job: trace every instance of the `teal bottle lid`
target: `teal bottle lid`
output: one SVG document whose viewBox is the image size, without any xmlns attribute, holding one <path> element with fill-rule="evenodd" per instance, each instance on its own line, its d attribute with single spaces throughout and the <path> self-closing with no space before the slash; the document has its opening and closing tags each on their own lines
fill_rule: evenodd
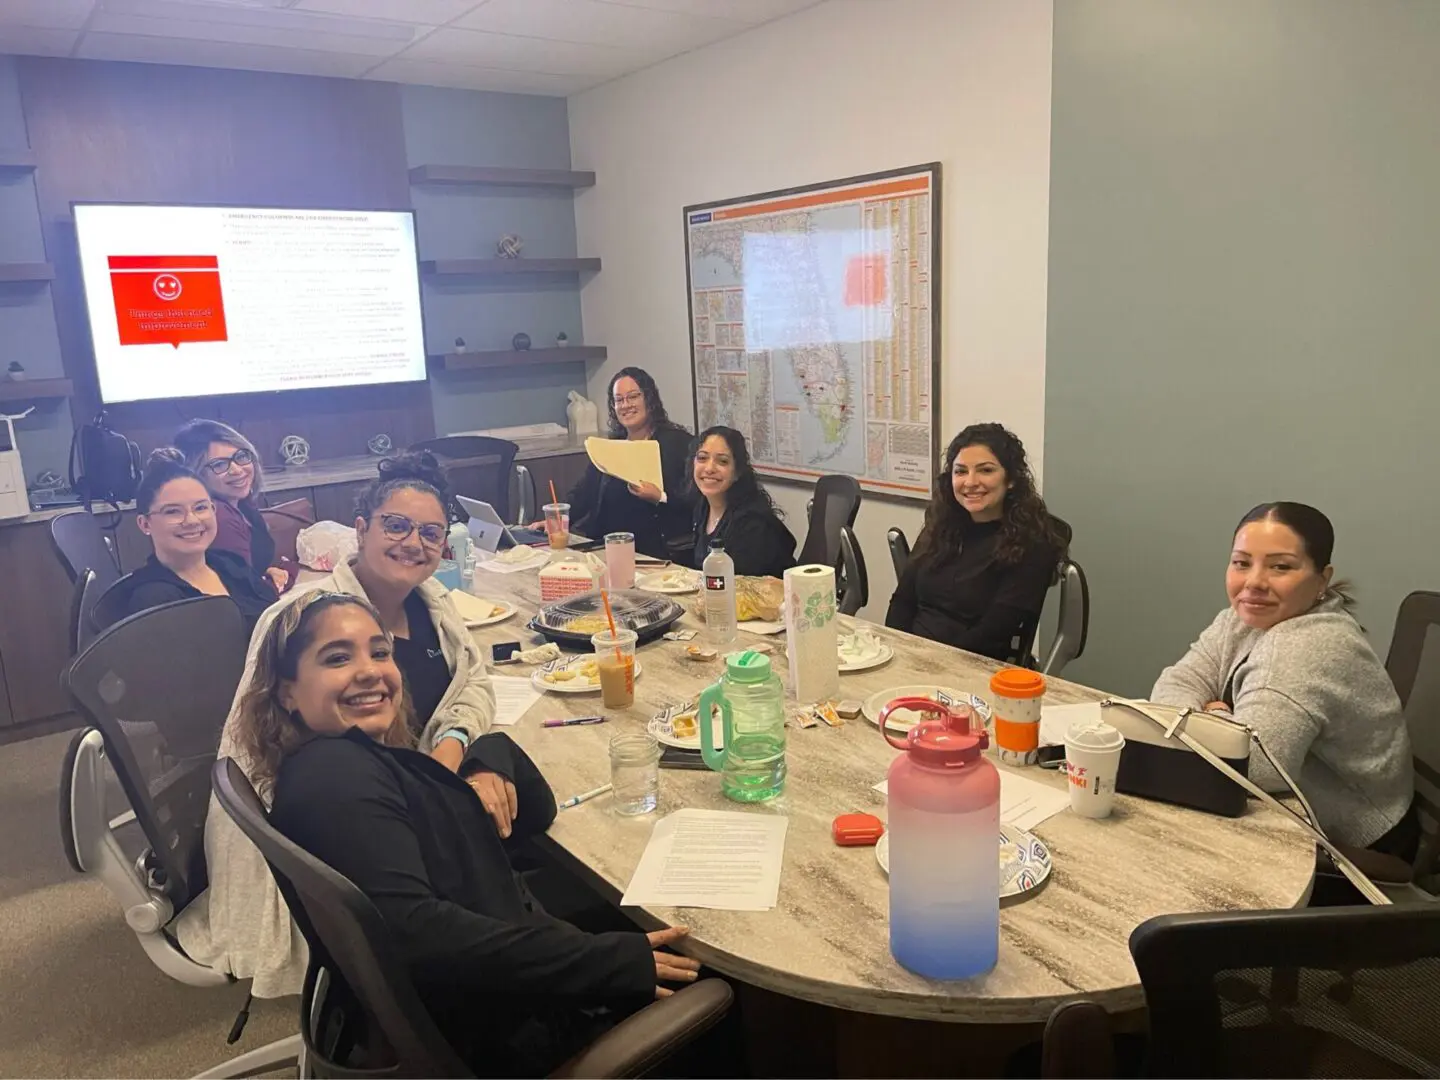
<svg viewBox="0 0 1440 1080">
<path fill-rule="evenodd" d="M 754 650 L 747 650 L 740 653 L 733 653 L 726 656 L 727 675 L 731 680 L 741 683 L 753 683 L 763 681 L 771 675 L 771 665 L 769 656 Z"/>
</svg>

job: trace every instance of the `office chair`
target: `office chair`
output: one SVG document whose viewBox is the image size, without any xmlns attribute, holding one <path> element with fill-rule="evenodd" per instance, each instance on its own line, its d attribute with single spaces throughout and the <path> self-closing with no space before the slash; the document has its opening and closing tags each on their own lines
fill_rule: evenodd
<svg viewBox="0 0 1440 1080">
<path fill-rule="evenodd" d="M 72 659 L 87 647 L 95 636 L 96 628 L 93 622 L 93 610 L 101 592 L 96 573 L 86 567 L 76 579 L 71 601 L 69 621 L 69 654 Z"/>
<path fill-rule="evenodd" d="M 149 959 L 165 974 L 191 987 L 220 987 L 236 981 L 228 975 L 192 961 L 164 929 L 207 885 L 203 836 L 210 791 L 210 769 L 242 670 L 247 642 L 238 608 L 224 597 L 201 597 L 159 607 L 126 618 L 103 632 L 70 664 L 61 681 L 86 723 L 70 744 L 61 774 L 60 811 L 63 849 L 72 869 L 100 880 L 119 902 L 126 922 Z M 297 1035 L 236 1057 L 206 1075 L 239 1077 L 295 1065 L 300 1061 L 301 1041 Z M 110 821 L 106 805 L 109 770 L 116 776 L 132 812 Z"/>
<path fill-rule="evenodd" d="M 889 549 L 897 583 L 901 579 L 908 564 L 911 551 L 909 543 L 904 532 L 900 528 L 892 526 L 887 532 L 887 541 Z"/>
<path fill-rule="evenodd" d="M 797 559 L 798 565 L 817 564 L 834 567 L 840 565 L 840 537 L 842 525 L 853 528 L 860 507 L 861 491 L 858 481 L 851 476 L 834 474 L 824 476 L 817 480 L 807 511 L 808 524 L 806 537 Z"/>
<path fill-rule="evenodd" d="M 118 623 L 128 615 L 129 583 L 130 574 L 126 574 L 114 581 L 99 594 L 92 604 L 90 616 L 91 629 L 95 632 L 103 632 Z"/>
<path fill-rule="evenodd" d="M 428 451 L 435 455 L 445 469 L 451 492 L 488 503 L 493 506 L 503 521 L 510 521 L 510 492 L 517 445 L 510 441 L 484 436 L 463 435 L 441 437 L 414 444 L 409 448 L 413 451 Z"/>
<path fill-rule="evenodd" d="M 1440 592 L 1416 591 L 1406 596 L 1399 608 L 1385 665 L 1402 703 L 1413 754 L 1416 792 L 1415 799 L 1422 826 L 1422 844 L 1412 868 L 1411 880 L 1426 900 L 1440 895 Z"/>
<path fill-rule="evenodd" d="M 311 963 L 302 1000 L 302 1031 L 310 1067 L 318 1077 L 464 1077 L 473 1075 L 438 1029 L 419 996 L 407 970 L 391 947 L 389 934 L 375 905 L 349 880 L 296 845 L 269 824 L 267 812 L 236 762 L 224 757 L 213 764 L 213 783 L 218 802 L 264 855 L 310 948 Z M 645 1008 L 610 1030 L 551 1075 L 566 1077 L 626 1077 L 642 1075 L 719 1022 L 728 1011 L 733 995 L 725 981 L 707 978 Z M 338 1004 L 316 998 L 322 969 Z M 358 1057 L 365 1061 L 363 1073 L 350 1063 Z"/>
<path fill-rule="evenodd" d="M 274 540 L 277 558 L 298 564 L 297 538 L 299 533 L 316 522 L 316 514 L 311 498 L 299 497 L 273 506 L 261 508 L 259 512 Z"/>
<path fill-rule="evenodd" d="M 1440 1075 L 1440 1027 L 1435 1021 L 1440 992 L 1440 905 L 1366 906 L 1153 917 L 1131 934 L 1130 949 L 1144 988 L 1150 1022 L 1145 1075 L 1167 1077 L 1340 1077 Z"/>
<path fill-rule="evenodd" d="M 96 515 L 84 510 L 78 510 L 55 517 L 51 522 L 50 531 L 52 542 L 71 581 L 76 581 L 85 569 L 94 570 L 100 589 L 106 587 L 120 576 L 122 569 L 113 532 L 102 527 Z"/>
<path fill-rule="evenodd" d="M 1068 663 L 1082 655 L 1088 639 L 1089 595 L 1087 579 L 1080 565 L 1072 559 L 1066 558 L 1059 565 L 1059 608 L 1054 641 L 1041 668 L 1043 674 L 1059 676 Z"/>
<path fill-rule="evenodd" d="M 868 603 L 868 576 L 862 549 L 850 525 L 842 525 L 840 531 L 840 555 L 837 573 L 837 609 L 839 613 L 853 616 Z"/>
</svg>

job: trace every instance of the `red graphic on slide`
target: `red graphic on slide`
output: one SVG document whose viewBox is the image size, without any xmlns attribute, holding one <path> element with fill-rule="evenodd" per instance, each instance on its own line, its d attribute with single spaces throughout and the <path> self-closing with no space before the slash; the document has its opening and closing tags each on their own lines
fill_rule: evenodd
<svg viewBox="0 0 1440 1080">
<path fill-rule="evenodd" d="M 121 345 L 169 344 L 177 348 L 184 342 L 214 342 L 228 340 L 218 262 L 216 256 L 125 256 L 109 256 L 108 263 Z"/>
</svg>

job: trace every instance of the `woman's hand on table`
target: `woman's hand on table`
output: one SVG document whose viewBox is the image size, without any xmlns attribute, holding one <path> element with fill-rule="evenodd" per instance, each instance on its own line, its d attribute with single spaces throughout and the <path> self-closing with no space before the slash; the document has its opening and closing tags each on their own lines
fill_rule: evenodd
<svg viewBox="0 0 1440 1080">
<path fill-rule="evenodd" d="M 512 782 L 497 774 L 489 772 L 477 772 L 467 778 L 467 782 L 479 797 L 487 813 L 491 816 L 502 839 L 511 836 L 513 822 L 518 812 L 518 799 L 516 787 Z"/>
<path fill-rule="evenodd" d="M 694 982 L 697 978 L 700 965 L 698 960 L 662 951 L 663 947 L 674 943 L 689 934 L 688 927 L 673 927 L 647 934 L 648 941 L 652 949 L 655 962 L 657 983 L 655 994 L 657 999 L 670 996 L 675 992 L 659 984 L 665 982 Z"/>
<path fill-rule="evenodd" d="M 663 499 L 664 495 L 660 488 L 653 483 L 643 482 L 627 484 L 628 490 L 634 495 L 650 503 L 657 504 Z"/>
</svg>

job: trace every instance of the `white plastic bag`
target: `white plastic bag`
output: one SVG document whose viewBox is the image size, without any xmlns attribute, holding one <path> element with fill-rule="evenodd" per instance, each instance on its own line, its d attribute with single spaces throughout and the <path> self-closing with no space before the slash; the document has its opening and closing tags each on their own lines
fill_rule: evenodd
<svg viewBox="0 0 1440 1080">
<path fill-rule="evenodd" d="M 312 570 L 328 572 L 347 561 L 358 552 L 358 541 L 354 527 L 327 520 L 307 527 L 299 533 L 296 540 L 297 552 L 301 565 Z"/>
</svg>

